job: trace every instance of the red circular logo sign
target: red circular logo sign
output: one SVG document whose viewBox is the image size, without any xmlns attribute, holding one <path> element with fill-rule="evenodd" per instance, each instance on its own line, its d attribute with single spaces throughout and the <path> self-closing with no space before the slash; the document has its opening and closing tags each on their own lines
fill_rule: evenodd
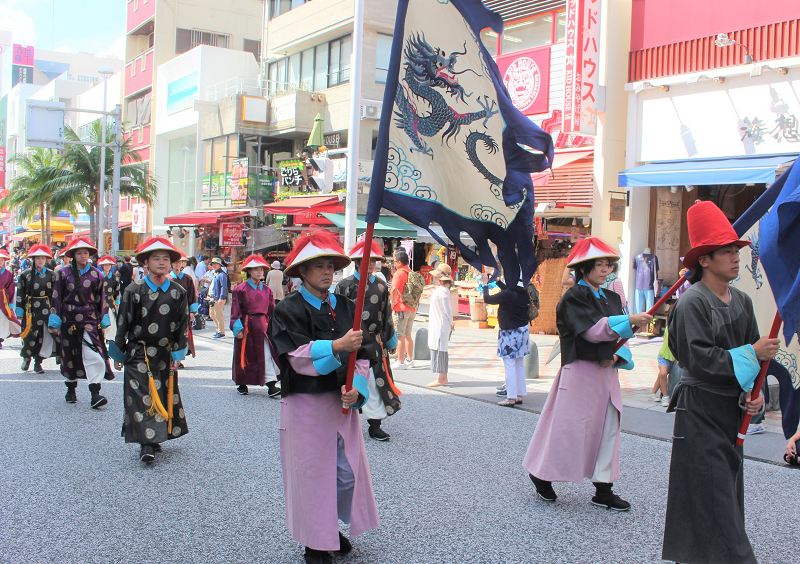
<svg viewBox="0 0 800 564">
<path fill-rule="evenodd" d="M 535 61 L 527 57 L 520 57 L 512 62 L 506 70 L 503 79 L 511 97 L 512 101 L 517 108 L 521 110 L 527 109 L 536 99 L 540 90 L 541 82 L 541 73 Z"/>
</svg>

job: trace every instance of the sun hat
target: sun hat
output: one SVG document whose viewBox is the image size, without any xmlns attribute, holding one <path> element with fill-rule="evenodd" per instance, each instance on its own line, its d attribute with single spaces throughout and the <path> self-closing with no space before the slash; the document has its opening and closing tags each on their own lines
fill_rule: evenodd
<svg viewBox="0 0 800 564">
<path fill-rule="evenodd" d="M 299 266 L 316 258 L 327 257 L 333 258 L 335 270 L 339 270 L 349 265 L 351 260 L 339 245 L 336 235 L 326 230 L 319 230 L 312 232 L 307 232 L 300 236 L 294 244 L 294 248 L 284 261 L 287 266 L 285 274 L 290 277 L 299 277 Z"/>
<path fill-rule="evenodd" d="M 448 264 L 444 263 L 440 263 L 436 268 L 430 272 L 430 275 L 434 277 L 440 281 L 453 281 L 452 276 L 452 269 Z"/>
<path fill-rule="evenodd" d="M 80 249 L 87 249 L 90 255 L 98 253 L 98 250 L 93 241 L 88 237 L 81 237 L 72 241 L 62 252 L 63 255 L 73 258 L 74 252 Z"/>
<path fill-rule="evenodd" d="M 280 262 L 276 260 L 271 263 L 271 268 L 276 270 L 280 269 Z"/>
<path fill-rule="evenodd" d="M 52 258 L 53 256 L 52 250 L 49 246 L 42 244 L 36 244 L 31 247 L 28 252 L 27 256 L 33 258 L 31 257 L 42 256 Z"/>
<path fill-rule="evenodd" d="M 161 250 L 167 251 L 171 262 L 176 262 L 180 258 L 181 253 L 169 240 L 164 237 L 154 237 L 150 237 L 135 250 L 136 255 L 136 259 L 139 263 L 145 261 L 153 252 Z"/>
<path fill-rule="evenodd" d="M 567 267 L 571 267 L 579 263 L 594 259 L 601 258 L 618 259 L 620 254 L 610 245 L 598 237 L 588 237 L 576 243 L 567 261 Z"/>
<path fill-rule="evenodd" d="M 260 267 L 265 268 L 269 268 L 269 264 L 263 256 L 258 254 L 254 254 L 245 258 L 242 263 L 241 270 Z"/>
</svg>

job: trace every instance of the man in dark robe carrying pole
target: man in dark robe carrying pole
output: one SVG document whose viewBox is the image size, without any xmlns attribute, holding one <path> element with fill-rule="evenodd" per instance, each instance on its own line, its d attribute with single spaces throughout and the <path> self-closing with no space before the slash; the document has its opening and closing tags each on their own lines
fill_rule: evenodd
<svg viewBox="0 0 800 564">
<path fill-rule="evenodd" d="M 675 413 L 667 508 L 662 558 L 684 564 L 756 564 L 756 559 L 744 527 L 743 450 L 734 444 L 745 412 L 753 416 L 762 410 L 765 401 L 759 390 L 753 394 L 752 388 L 762 362 L 772 359 L 779 349 L 779 339 L 760 338 L 751 298 L 729 284 L 739 276 L 739 249 L 750 243 L 739 239 L 723 212 L 713 202 L 696 203 L 687 213 L 688 229 L 692 248 L 684 257 L 684 265 L 692 271 L 691 286 L 676 304 L 669 320 L 669 347 L 683 369 L 681 381 L 674 391 L 668 410 Z"/>
</svg>

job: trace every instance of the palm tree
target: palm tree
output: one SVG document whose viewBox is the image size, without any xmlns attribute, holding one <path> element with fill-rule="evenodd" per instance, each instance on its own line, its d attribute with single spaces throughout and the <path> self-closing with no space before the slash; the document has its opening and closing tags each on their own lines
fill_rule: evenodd
<svg viewBox="0 0 800 564">
<path fill-rule="evenodd" d="M 113 150 L 107 150 L 104 164 L 100 163 L 101 148 L 96 146 L 68 145 L 63 154 L 61 166 L 50 168 L 46 173 L 50 179 L 42 185 L 42 190 L 51 194 L 50 202 L 53 207 L 64 206 L 71 202 L 79 202 L 90 215 L 90 233 L 94 239 L 98 240 L 97 225 L 97 214 L 102 213 L 100 186 L 100 177 L 105 174 L 105 185 L 107 190 L 111 190 L 113 175 Z M 120 183 L 120 191 L 122 195 L 135 197 L 149 205 L 154 204 L 157 193 L 157 183 L 149 176 L 146 166 L 134 148 L 131 139 L 127 138 L 120 144 L 121 158 L 120 177 L 127 179 Z M 89 141 L 93 143 L 101 143 L 103 138 L 101 120 L 97 119 L 92 125 L 89 131 Z M 82 141 L 73 129 L 67 126 L 65 130 L 65 139 L 71 141 Z M 105 130 L 105 143 L 115 143 L 113 126 L 109 124 Z"/>
</svg>

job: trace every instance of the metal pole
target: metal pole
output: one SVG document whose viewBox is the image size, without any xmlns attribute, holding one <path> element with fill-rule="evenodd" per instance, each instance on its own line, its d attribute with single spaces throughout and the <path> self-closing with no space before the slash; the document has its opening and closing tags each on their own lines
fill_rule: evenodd
<svg viewBox="0 0 800 564">
<path fill-rule="evenodd" d="M 360 124 L 362 57 L 364 18 L 364 0 L 354 0 L 355 4 L 354 13 L 353 48 L 350 70 L 351 92 L 351 111 L 348 138 L 349 159 L 347 165 L 347 194 L 345 224 L 345 237 L 344 246 L 346 252 L 354 245 L 356 237 L 357 212 L 358 171 Z M 344 272 L 348 275 L 353 272 L 354 266 L 350 265 Z"/>
<path fill-rule="evenodd" d="M 112 232 L 111 252 L 116 257 L 119 250 L 119 228 L 118 224 L 119 214 L 120 187 L 121 150 L 122 138 L 121 121 L 122 109 L 121 105 L 116 105 L 115 110 L 115 114 L 114 135 L 115 133 L 113 176 L 112 185 L 112 200 L 111 204 L 112 208 L 111 226 Z"/>
<path fill-rule="evenodd" d="M 102 142 L 99 167 L 100 175 L 100 183 L 99 192 L 97 200 L 97 239 L 98 257 L 104 255 L 104 236 L 103 231 L 104 227 L 103 223 L 104 209 L 105 172 L 106 130 L 106 115 L 103 114 L 101 120 Z M 103 110 L 106 111 L 107 105 L 107 79 L 104 75 L 103 94 Z"/>
</svg>

